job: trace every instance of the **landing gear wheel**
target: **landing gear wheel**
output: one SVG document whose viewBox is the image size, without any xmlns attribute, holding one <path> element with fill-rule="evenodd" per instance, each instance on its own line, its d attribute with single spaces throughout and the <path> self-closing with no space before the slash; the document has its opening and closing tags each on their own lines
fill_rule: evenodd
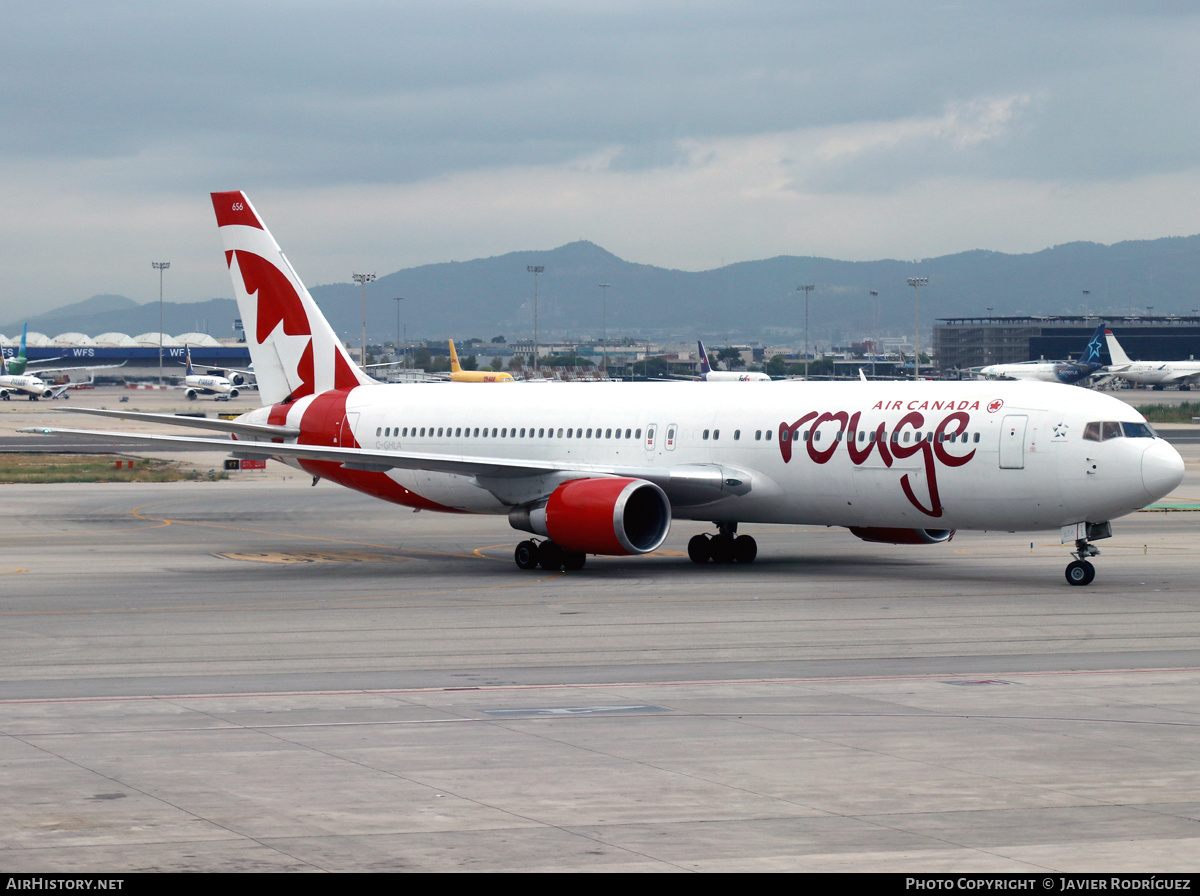
<svg viewBox="0 0 1200 896">
<path fill-rule="evenodd" d="M 586 556 L 585 552 L 563 551 L 563 569 L 570 571 L 581 569 L 585 564 L 586 560 Z"/>
<path fill-rule="evenodd" d="M 738 564 L 745 564 L 752 563 L 755 559 L 757 555 L 757 544 L 753 537 L 746 535 L 740 535 L 734 541 L 734 558 Z"/>
<path fill-rule="evenodd" d="M 731 535 L 719 534 L 712 538 L 709 544 L 710 553 L 714 562 L 720 564 L 729 564 L 734 562 L 735 556 L 735 540 Z"/>
<path fill-rule="evenodd" d="M 538 556 L 539 552 L 537 543 L 531 540 L 527 540 L 519 543 L 514 552 L 514 559 L 517 566 L 521 569 L 535 569 L 538 563 Z"/>
<path fill-rule="evenodd" d="M 688 543 L 688 554 L 693 563 L 700 564 L 706 564 L 711 557 L 710 546 L 709 548 L 710 537 L 706 534 L 699 534 L 692 537 Z"/>
<path fill-rule="evenodd" d="M 558 545 L 551 541 L 546 541 L 541 543 L 538 549 L 538 561 L 544 571 L 560 571 L 563 569 L 564 557 L 564 552 Z"/>
<path fill-rule="evenodd" d="M 1075 560 L 1066 567 L 1065 573 L 1066 579 L 1071 586 L 1085 586 L 1091 583 L 1095 576 L 1095 569 L 1093 565 L 1085 560 Z"/>
</svg>

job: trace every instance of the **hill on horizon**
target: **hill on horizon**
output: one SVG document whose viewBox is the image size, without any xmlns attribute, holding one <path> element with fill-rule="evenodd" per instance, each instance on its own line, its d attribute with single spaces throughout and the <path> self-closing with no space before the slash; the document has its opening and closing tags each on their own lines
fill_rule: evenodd
<svg viewBox="0 0 1200 896">
<path fill-rule="evenodd" d="M 708 271 L 688 272 L 629 262 L 588 241 L 576 241 L 548 251 L 518 251 L 476 260 L 423 265 L 386 274 L 367 286 L 368 338 L 375 343 L 397 338 L 397 297 L 401 297 L 400 325 L 410 340 L 479 337 L 531 338 L 533 330 L 534 278 L 527 265 L 545 266 L 537 279 L 539 336 L 543 341 L 599 339 L 606 322 L 608 337 L 703 338 L 709 343 L 794 340 L 804 330 L 804 297 L 795 287 L 813 283 L 808 305 L 813 345 L 840 344 L 871 336 L 912 334 L 914 323 L 914 290 L 905 283 L 908 277 L 928 277 L 919 297 L 921 332 L 929 333 L 936 318 L 1082 314 L 1114 317 L 1145 313 L 1151 305 L 1156 315 L 1189 315 L 1195 311 L 1200 264 L 1200 235 L 1112 244 L 1074 242 L 1023 255 L 977 250 L 917 261 L 887 260 L 855 262 L 793 255 L 735 263 Z M 29 327 L 53 335 L 65 331 L 139 333 L 158 330 L 158 302 L 140 305 L 123 296 L 100 295 L 29 319 Z M 231 335 L 237 312 L 234 300 L 215 298 L 193 303 L 171 302 L 163 305 L 164 329 L 171 334 L 196 330 L 220 337 Z M 356 283 L 310 286 L 311 292 L 337 332 L 356 345 L 362 328 L 362 295 Z M 22 321 L 0 325 L 0 333 L 20 332 Z"/>
</svg>

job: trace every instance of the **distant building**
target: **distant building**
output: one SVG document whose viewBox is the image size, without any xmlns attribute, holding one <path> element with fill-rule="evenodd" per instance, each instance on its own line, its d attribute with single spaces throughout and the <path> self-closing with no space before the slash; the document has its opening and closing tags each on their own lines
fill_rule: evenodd
<svg viewBox="0 0 1200 896">
<path fill-rule="evenodd" d="M 933 349 L 939 369 L 950 370 L 1035 360 L 1067 360 L 1078 357 L 1098 324 L 1106 323 L 1132 358 L 1152 360 L 1182 360 L 1200 356 L 1200 317 L 1150 316 L 1131 316 L 1109 317 L 1108 316 L 988 317 L 939 319 L 934 328 Z"/>
</svg>

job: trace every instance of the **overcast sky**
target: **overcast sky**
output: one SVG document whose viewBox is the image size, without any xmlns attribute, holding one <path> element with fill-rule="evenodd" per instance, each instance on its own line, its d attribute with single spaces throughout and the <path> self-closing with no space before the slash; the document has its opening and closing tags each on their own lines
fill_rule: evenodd
<svg viewBox="0 0 1200 896">
<path fill-rule="evenodd" d="M 1200 233 L 1200 12 L 1193 2 L 986 2 L 937 3 L 894 0 L 462 2 L 31 2 L 8 0 L 0 36 L 0 227 L 0 318 L 11 319 L 105 292 L 156 301 L 159 283 L 150 261 L 167 260 L 166 298 L 187 301 L 231 294 L 208 194 L 214 190 L 245 189 L 308 285 L 346 281 L 354 269 L 387 273 L 413 265 L 557 246 L 582 237 L 632 261 L 692 270 L 789 253 L 857 260 L 929 257 L 978 248 L 1021 253 L 1079 239 L 1106 243 Z"/>
</svg>

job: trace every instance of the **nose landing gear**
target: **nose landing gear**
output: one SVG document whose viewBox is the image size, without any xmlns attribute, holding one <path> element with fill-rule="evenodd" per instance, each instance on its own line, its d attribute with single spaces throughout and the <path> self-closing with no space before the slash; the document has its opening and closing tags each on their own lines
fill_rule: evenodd
<svg viewBox="0 0 1200 896">
<path fill-rule="evenodd" d="M 1070 554 L 1076 559 L 1066 567 L 1065 576 L 1068 583 L 1073 586 L 1086 586 L 1095 579 L 1095 568 L 1088 558 L 1098 556 L 1101 552 L 1089 541 L 1111 537 L 1111 525 L 1107 522 L 1095 524 L 1081 523 L 1063 528 L 1063 544 L 1074 538 L 1075 551 Z"/>
</svg>

